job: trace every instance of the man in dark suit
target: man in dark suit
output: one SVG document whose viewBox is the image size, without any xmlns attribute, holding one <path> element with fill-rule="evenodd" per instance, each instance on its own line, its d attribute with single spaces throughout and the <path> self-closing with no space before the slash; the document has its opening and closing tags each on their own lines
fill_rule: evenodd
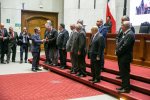
<svg viewBox="0 0 150 100">
<path fill-rule="evenodd" d="M 19 36 L 19 40 L 17 40 L 21 43 L 19 43 L 20 47 L 20 63 L 24 62 L 23 61 L 23 52 L 25 52 L 25 58 L 24 59 L 26 64 L 27 62 L 28 54 L 29 40 L 30 38 L 28 32 L 27 34 L 27 29 L 25 26 L 23 29 L 23 33 L 22 31 Z"/>
<path fill-rule="evenodd" d="M 101 18 L 99 21 L 98 19 L 96 25 L 98 26 L 98 30 L 101 35 L 102 33 L 102 35 L 106 41 L 106 38 L 108 30 L 107 27 L 103 25 L 103 20 Z M 101 56 L 101 69 L 103 72 L 104 69 L 104 50 Z"/>
<path fill-rule="evenodd" d="M 6 28 L 4 28 L 4 24 L 2 23 L 0 26 L 0 45 L 1 51 L 0 49 L 1 53 L 1 62 L 2 64 L 6 64 L 4 61 L 4 55 L 7 54 L 8 50 L 8 33 Z"/>
<path fill-rule="evenodd" d="M 133 58 L 133 48 L 135 40 L 135 35 L 131 29 L 130 27 L 131 25 L 129 21 L 124 21 L 122 24 L 121 29 L 122 27 L 123 35 L 120 41 L 117 45 L 116 52 L 117 58 L 118 56 L 118 61 L 120 69 L 121 78 L 122 80 L 122 86 L 119 88 L 117 88 L 118 92 L 121 93 L 129 93 L 130 91 L 130 64 Z"/>
<path fill-rule="evenodd" d="M 93 26 L 91 30 L 93 37 L 92 35 L 91 42 L 89 47 L 90 59 L 91 63 L 91 67 L 92 77 L 94 78 L 88 80 L 91 81 L 94 83 L 100 82 L 101 78 L 100 75 L 101 71 L 101 67 L 100 65 L 102 58 L 101 60 L 101 56 L 105 47 L 105 40 L 103 36 L 101 35 L 103 34 L 99 34 L 98 29 L 98 27 L 97 26 Z"/>
<path fill-rule="evenodd" d="M 116 37 L 116 47 L 121 40 L 123 36 L 123 32 L 121 27 L 120 27 L 119 31 Z M 123 23 L 125 21 L 130 21 L 129 17 L 125 15 L 125 17 L 124 15 L 121 19 L 121 23 Z M 131 27 L 130 27 L 133 32 L 134 34 L 135 32 L 135 30 L 133 26 L 131 24 Z M 122 78 L 121 77 L 120 73 L 119 76 L 115 77 L 118 79 Z M 120 66 L 119 69 L 120 71 Z M 119 63 L 118 64 L 119 66 Z"/>
<path fill-rule="evenodd" d="M 41 43 L 45 42 L 46 40 L 45 39 L 41 40 L 40 37 L 40 28 L 39 27 L 35 27 L 34 30 L 35 33 L 33 34 L 31 38 L 32 40 L 32 45 L 31 50 L 33 58 L 32 65 L 32 71 L 37 72 L 35 71 L 39 71 L 42 70 L 38 68 L 39 61 L 40 57 L 40 51 L 41 51 L 40 47 Z"/>
<path fill-rule="evenodd" d="M 65 69 L 66 67 L 66 59 L 67 55 L 66 48 L 66 44 L 69 38 L 69 34 L 67 30 L 66 31 L 65 26 L 62 22 L 59 26 L 59 31 L 60 31 L 57 38 L 57 42 L 56 42 L 59 52 L 59 54 L 60 58 L 59 56 L 60 62 L 60 67 L 61 69 Z"/>
<path fill-rule="evenodd" d="M 50 25 L 47 27 L 47 28 L 46 42 L 48 42 L 49 58 L 49 61 L 50 59 L 49 64 L 55 66 L 58 64 L 58 51 L 56 43 L 56 41 L 58 34 L 57 30 Z"/>
<path fill-rule="evenodd" d="M 76 30 L 78 34 L 77 40 L 76 43 L 77 47 L 76 45 L 76 50 L 78 57 L 78 63 L 77 68 L 78 66 L 78 72 L 77 76 L 81 77 L 85 77 L 86 75 L 86 66 L 85 62 L 86 50 L 86 38 L 85 33 L 82 29 L 82 25 L 81 24 L 77 24 L 76 26 Z"/>
<path fill-rule="evenodd" d="M 18 40 L 18 36 L 17 32 L 14 31 L 12 27 L 9 27 L 9 32 L 8 36 L 9 34 L 8 47 L 8 51 L 7 58 L 7 62 L 8 64 L 10 60 L 11 50 L 12 52 L 12 62 L 15 62 L 16 54 L 16 49 Z"/>
</svg>

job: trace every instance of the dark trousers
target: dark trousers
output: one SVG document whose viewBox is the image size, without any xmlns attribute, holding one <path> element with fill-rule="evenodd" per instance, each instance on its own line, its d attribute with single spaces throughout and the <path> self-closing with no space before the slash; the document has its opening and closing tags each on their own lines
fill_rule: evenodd
<svg viewBox="0 0 150 100">
<path fill-rule="evenodd" d="M 130 89 L 130 63 L 128 62 L 119 62 L 120 66 L 119 65 L 120 69 L 120 73 L 122 81 L 122 87 L 126 89 L 126 88 L 129 89 Z"/>
<path fill-rule="evenodd" d="M 25 52 L 25 59 L 24 60 L 26 61 L 28 57 L 28 44 L 24 44 L 20 46 L 20 60 L 23 61 L 23 52 Z"/>
<path fill-rule="evenodd" d="M 58 63 L 58 49 L 57 51 L 56 47 L 51 47 L 53 48 L 48 48 L 49 50 L 49 57 L 50 63 L 55 64 L 57 65 Z"/>
<path fill-rule="evenodd" d="M 62 67 L 66 67 L 66 60 L 67 54 L 66 50 L 59 49 L 59 54 L 60 58 L 59 56 L 60 60 L 60 66 Z"/>
<path fill-rule="evenodd" d="M 46 62 L 49 62 L 50 64 L 49 53 L 48 44 L 44 44 L 45 55 L 46 57 Z"/>
<path fill-rule="evenodd" d="M 15 44 L 11 46 L 8 46 L 8 50 L 7 59 L 8 63 L 10 61 L 11 51 L 12 53 L 12 61 L 15 61 L 16 55 L 16 44 Z"/>
<path fill-rule="evenodd" d="M 78 55 L 78 70 L 80 74 L 86 75 L 86 69 L 85 56 L 86 56 L 85 52 L 83 53 L 80 54 L 82 55 Z"/>
<path fill-rule="evenodd" d="M 101 60 L 96 60 L 97 55 L 93 54 L 92 53 L 90 57 L 92 58 L 90 58 L 91 64 L 91 70 L 94 81 L 96 78 L 96 80 L 100 80 L 101 78 L 100 79 L 101 69 L 101 65 L 100 67 Z"/>
<path fill-rule="evenodd" d="M 8 50 L 8 45 L 4 45 L 3 42 L 0 46 L 1 46 L 1 52 L 0 50 L 1 54 L 0 52 L 0 58 L 1 62 L 4 62 L 4 57 L 6 53 L 7 56 Z"/>
<path fill-rule="evenodd" d="M 100 60 L 101 69 L 104 69 L 104 51 L 103 49 L 101 56 L 101 62 Z"/>
<path fill-rule="evenodd" d="M 73 53 L 70 54 L 71 57 L 71 61 L 72 65 L 71 71 L 78 72 L 78 55 L 73 52 Z"/>
<path fill-rule="evenodd" d="M 39 65 L 40 56 L 40 52 L 32 52 L 33 59 L 32 64 L 32 69 L 37 69 Z"/>
</svg>

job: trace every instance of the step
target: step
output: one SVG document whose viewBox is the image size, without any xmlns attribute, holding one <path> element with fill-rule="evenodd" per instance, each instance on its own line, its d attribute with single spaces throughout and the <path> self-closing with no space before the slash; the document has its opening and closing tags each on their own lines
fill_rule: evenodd
<svg viewBox="0 0 150 100">
<path fill-rule="evenodd" d="M 139 81 L 132 79 L 130 79 L 131 88 L 134 90 L 144 93 L 150 95 L 150 84 Z M 102 72 L 101 74 L 102 80 L 103 80 L 119 85 L 121 85 L 121 80 L 120 79 L 116 79 L 116 75 L 115 75 L 111 73 L 106 72 Z M 86 68 L 86 72 L 89 73 L 87 74 L 91 76 L 91 69 L 90 68 Z M 69 62 L 67 62 L 67 67 L 70 68 L 71 68 L 72 64 Z"/>
<path fill-rule="evenodd" d="M 103 80 L 99 83 L 94 84 L 88 81 L 89 78 L 92 78 L 89 76 L 82 78 L 80 78 L 76 76 L 69 73 L 68 72 L 69 70 L 68 69 L 62 70 L 60 68 L 56 67 L 54 67 L 44 64 L 43 61 L 40 61 L 39 63 L 41 66 L 49 68 L 50 70 L 62 75 L 77 81 L 92 87 L 100 90 L 110 94 L 114 96 L 119 98 L 122 97 L 120 98 L 125 98 L 129 100 L 149 100 L 150 98 L 150 96 L 144 94 L 139 92 L 137 92 L 133 90 L 132 89 L 130 93 L 123 93 L 121 94 L 117 93 L 116 88 L 120 86 L 113 84 L 106 81 L 103 81 Z M 32 59 L 29 59 L 29 62 L 32 62 Z"/>
<path fill-rule="evenodd" d="M 135 67 L 134 65 L 134 68 L 132 64 L 131 66 L 131 70 L 130 77 L 133 79 L 138 80 L 144 82 L 150 83 L 150 69 L 148 68 L 139 67 Z M 116 61 L 109 60 L 105 60 L 105 67 L 104 71 L 114 74 L 118 75 L 119 71 L 118 70 L 118 64 L 117 66 Z M 88 59 L 86 59 L 86 66 L 89 67 L 90 67 L 90 60 Z M 44 61 L 45 61 L 45 56 L 43 55 L 39 58 Z M 69 58 L 68 56 L 67 61 L 70 62 L 70 57 Z M 115 66 L 113 65 L 115 62 Z"/>
</svg>

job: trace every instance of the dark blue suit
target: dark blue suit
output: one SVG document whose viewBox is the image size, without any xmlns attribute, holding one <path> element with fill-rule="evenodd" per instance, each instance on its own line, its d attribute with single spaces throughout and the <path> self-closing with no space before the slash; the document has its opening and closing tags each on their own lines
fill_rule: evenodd
<svg viewBox="0 0 150 100">
<path fill-rule="evenodd" d="M 104 38 L 105 40 L 107 35 L 108 29 L 106 26 L 103 25 L 99 27 L 98 30 L 101 35 L 102 33 L 102 35 Z M 101 68 L 104 69 L 104 49 L 102 52 L 101 58 L 100 56 L 101 60 Z"/>
<path fill-rule="evenodd" d="M 32 45 L 31 50 L 33 58 L 32 67 L 32 69 L 38 69 L 38 65 L 40 57 L 40 46 L 42 42 L 40 38 L 40 35 L 36 33 L 34 34 L 33 34 L 31 38 L 32 40 Z"/>
</svg>

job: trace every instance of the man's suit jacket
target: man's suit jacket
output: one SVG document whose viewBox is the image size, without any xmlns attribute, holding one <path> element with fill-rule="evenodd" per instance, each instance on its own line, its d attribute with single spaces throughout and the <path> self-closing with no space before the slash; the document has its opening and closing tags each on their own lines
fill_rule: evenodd
<svg viewBox="0 0 150 100">
<path fill-rule="evenodd" d="M 102 26 L 98 28 L 100 29 L 98 29 L 100 34 L 102 34 L 105 39 L 108 31 L 108 30 L 106 26 L 102 25 Z"/>
<path fill-rule="evenodd" d="M 29 33 L 23 34 L 23 32 L 21 32 L 18 38 L 18 43 L 19 45 L 28 44 L 29 45 L 30 36 L 27 34 Z M 23 42 L 23 41 L 25 37 L 25 41 L 26 43 Z"/>
<path fill-rule="evenodd" d="M 90 56 L 92 54 L 97 55 L 97 57 L 101 58 L 102 54 L 103 50 L 104 52 L 105 44 L 105 39 L 104 38 L 101 34 L 97 33 L 95 37 L 94 35 L 91 39 L 91 41 L 89 46 L 89 50 Z"/>
<path fill-rule="evenodd" d="M 59 32 L 57 39 L 57 42 L 56 42 L 58 49 L 62 49 L 62 48 L 66 49 L 66 44 L 69 38 L 69 34 L 67 30 L 65 28 L 63 31 Z"/>
<path fill-rule="evenodd" d="M 70 45 L 70 52 L 73 52 L 74 53 L 77 54 L 78 51 L 78 35 L 80 34 L 78 32 L 75 32 L 72 34 L 70 42 L 71 42 L 71 45 Z M 71 41 L 72 41 L 72 42 Z"/>
<path fill-rule="evenodd" d="M 135 33 L 134 35 L 133 31 L 130 30 L 132 29 L 128 30 L 128 31 L 122 38 L 118 44 L 116 50 L 116 55 L 118 56 L 118 60 L 122 62 L 131 62 L 133 58 L 133 48 L 135 40 Z"/>
<path fill-rule="evenodd" d="M 48 42 L 48 46 L 49 48 L 53 47 L 57 47 L 56 42 L 58 34 L 57 30 L 53 28 L 50 33 L 49 31 L 47 34 Z"/>
<path fill-rule="evenodd" d="M 18 36 L 17 32 L 14 32 L 14 34 L 12 38 L 12 33 L 9 32 L 8 37 L 9 35 L 8 46 L 12 47 L 13 45 L 17 45 L 18 40 Z"/>
<path fill-rule="evenodd" d="M 42 42 L 40 38 L 40 35 L 36 33 L 34 34 L 33 34 L 31 38 L 32 40 L 32 44 L 31 51 L 34 52 L 40 52 L 40 46 Z"/>
<path fill-rule="evenodd" d="M 8 45 L 8 33 L 6 28 L 2 28 L 4 29 L 0 29 L 0 48 L 3 53 L 7 53 L 8 47 L 7 49 Z"/>
</svg>

